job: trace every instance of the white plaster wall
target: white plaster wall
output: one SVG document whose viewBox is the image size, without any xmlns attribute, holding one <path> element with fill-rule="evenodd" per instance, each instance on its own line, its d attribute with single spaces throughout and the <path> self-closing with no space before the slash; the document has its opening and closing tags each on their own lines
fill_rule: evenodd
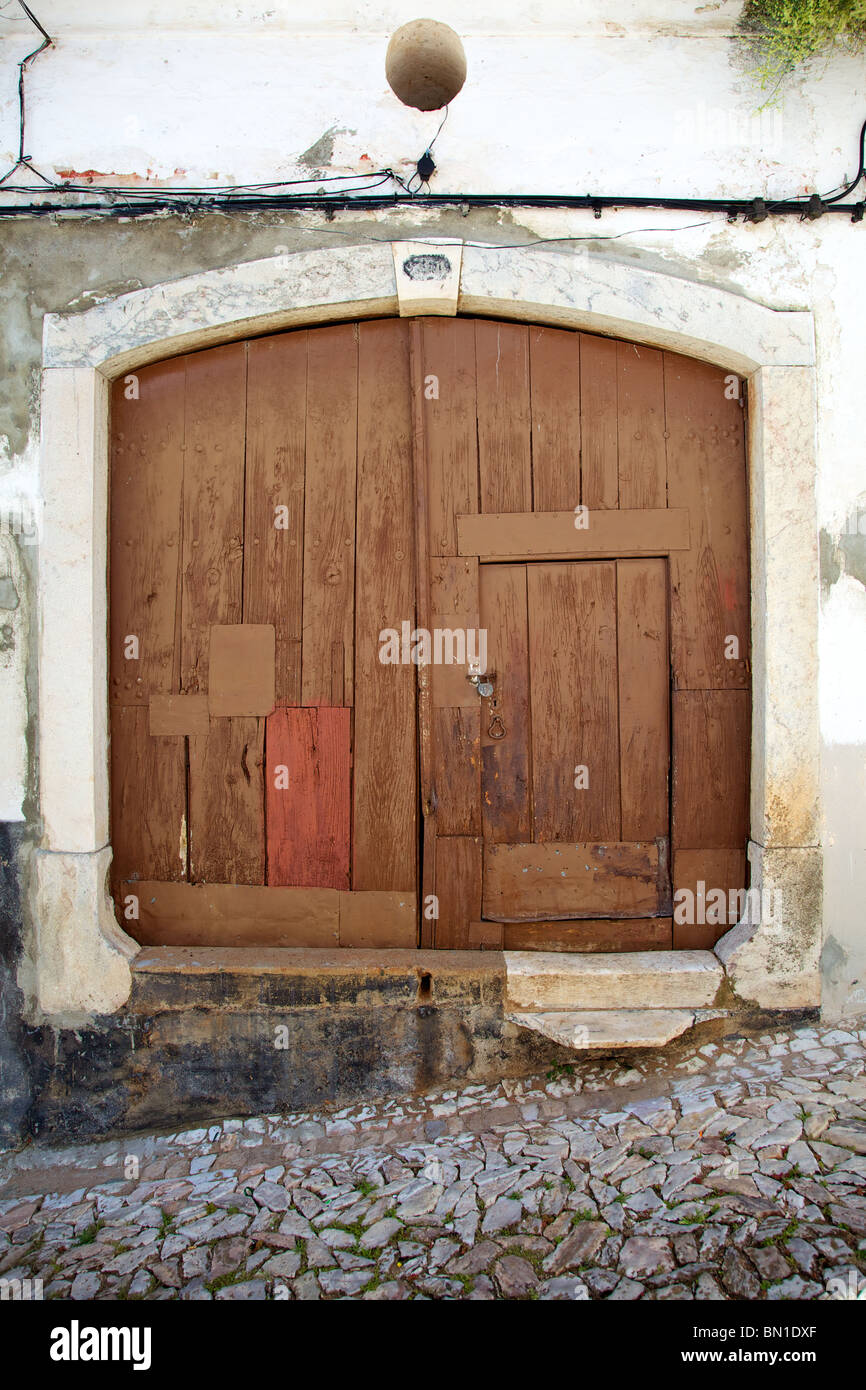
<svg viewBox="0 0 866 1390">
<path fill-rule="evenodd" d="M 503 0 L 475 5 L 445 0 L 420 10 L 450 23 L 464 36 L 470 75 L 436 144 L 436 192 L 579 192 L 773 197 L 832 190 L 855 174 L 857 135 L 866 111 L 866 63 L 843 53 L 788 88 L 778 108 L 759 114 L 761 95 L 742 71 L 728 37 L 741 6 L 733 0 L 710 6 L 697 0 L 550 0 Z M 370 171 L 387 164 L 407 176 L 438 126 L 438 115 L 407 112 L 391 95 L 384 79 L 384 51 L 390 31 L 420 12 L 413 2 L 288 4 L 216 6 L 206 1 L 101 4 L 96 0 L 36 0 L 37 13 L 59 42 L 33 65 L 28 78 L 28 153 L 46 174 L 95 171 L 96 182 L 235 183 Z M 668 269 L 671 274 L 716 284 L 778 308 L 809 308 L 815 315 L 818 361 L 818 524 L 833 537 L 866 501 L 862 431 L 863 365 L 866 360 L 866 228 L 839 218 L 729 226 L 721 215 L 628 211 L 605 213 L 505 212 L 483 239 L 585 238 L 594 253 Z M 860 579 L 848 573 L 825 593 L 820 646 L 824 788 L 826 1004 L 839 1013 L 866 987 L 866 727 L 863 716 L 866 663 L 866 592 Z M 32 29 L 6 4 L 0 12 L 0 167 L 13 161 L 17 143 L 16 62 L 34 45 Z M 3 809 L 14 815 L 24 789 L 22 674 L 14 673 L 2 716 L 13 732 L 0 777 Z M 329 224 L 312 212 L 300 220 L 317 237 L 359 236 L 340 214 Z M 369 215 L 365 235 L 391 240 L 401 233 L 393 216 Z"/>
</svg>

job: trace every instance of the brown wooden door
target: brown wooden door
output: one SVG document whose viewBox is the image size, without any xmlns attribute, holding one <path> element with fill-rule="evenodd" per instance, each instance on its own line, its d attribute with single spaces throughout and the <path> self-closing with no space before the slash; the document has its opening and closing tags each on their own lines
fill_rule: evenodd
<svg viewBox="0 0 866 1390">
<path fill-rule="evenodd" d="M 407 946 L 608 949 L 709 945 L 726 927 L 672 922 L 672 894 L 703 882 L 731 890 L 744 886 L 749 728 L 748 556 L 743 411 L 721 370 L 664 352 L 564 330 L 465 318 L 332 325 L 218 347 L 150 366 L 113 386 L 110 493 L 112 884 L 120 920 L 142 943 Z M 493 693 L 482 696 L 466 654 L 430 664 L 381 660 L 383 631 L 486 635 Z"/>
<path fill-rule="evenodd" d="M 111 586 L 112 882 L 119 913 L 131 935 L 148 944 L 413 946 L 417 941 L 418 829 L 415 668 L 379 662 L 379 630 L 414 614 L 413 494 L 407 326 L 395 319 L 282 334 L 175 358 L 116 383 L 113 394 L 111 481 Z"/>
<path fill-rule="evenodd" d="M 481 698 L 466 664 L 422 671 L 419 691 L 424 855 L 422 941 L 442 947 L 496 946 L 577 950 L 642 949 L 711 945 L 729 922 L 675 921 L 671 897 L 683 888 L 698 898 L 702 882 L 726 893 L 744 886 L 747 825 L 749 706 L 748 536 L 743 416 L 737 383 L 718 369 L 667 353 L 574 332 L 487 321 L 426 319 L 412 324 L 418 524 L 419 621 L 432 628 L 478 627 L 487 633 L 493 695 Z"/>
</svg>

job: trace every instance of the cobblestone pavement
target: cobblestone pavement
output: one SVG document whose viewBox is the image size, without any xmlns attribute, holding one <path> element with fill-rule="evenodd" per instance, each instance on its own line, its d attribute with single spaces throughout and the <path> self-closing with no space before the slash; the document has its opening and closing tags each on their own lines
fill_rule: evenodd
<svg viewBox="0 0 866 1390">
<path fill-rule="evenodd" d="M 336 1112 L 226 1120 L 182 1133 L 51 1150 L 36 1146 L 0 1155 L 0 1279 L 40 1279 L 46 1299 L 592 1299 L 805 1300 L 866 1297 L 866 1019 L 843 1026 L 806 1027 L 688 1046 L 672 1056 L 646 1054 L 636 1061 L 583 1059 L 544 1078 L 358 1106 Z"/>
</svg>

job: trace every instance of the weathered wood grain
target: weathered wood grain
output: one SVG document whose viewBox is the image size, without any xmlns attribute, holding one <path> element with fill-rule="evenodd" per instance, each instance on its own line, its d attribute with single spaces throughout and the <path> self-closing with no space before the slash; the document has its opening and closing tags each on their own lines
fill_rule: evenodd
<svg viewBox="0 0 866 1390">
<path fill-rule="evenodd" d="M 351 765 L 351 710 L 344 708 L 278 708 L 267 720 L 266 759 L 267 882 L 273 886 L 350 888 Z"/>
<path fill-rule="evenodd" d="M 358 325 L 325 326 L 310 334 L 308 342 L 303 602 L 302 701 L 306 705 L 352 704 L 357 428 Z"/>
<path fill-rule="evenodd" d="M 426 318 L 418 322 L 418 357 L 413 389 L 422 420 L 425 493 L 427 497 L 430 555 L 456 555 L 457 551 L 456 514 L 477 512 L 479 501 L 475 350 L 475 323 L 469 319 Z"/>
<path fill-rule="evenodd" d="M 620 843 L 609 841 L 603 844 L 550 843 L 505 845 L 484 843 L 484 866 L 483 917 L 496 921 L 539 921 L 588 917 L 644 917 L 661 913 L 667 905 L 659 886 L 660 847 L 655 843 Z"/>
<path fill-rule="evenodd" d="M 252 340 L 248 346 L 243 594 L 243 622 L 274 625 L 276 646 L 276 701 L 282 704 L 299 704 L 301 699 L 299 651 L 302 636 L 307 357 L 308 331 L 302 330 Z"/>
<path fill-rule="evenodd" d="M 665 353 L 665 385 L 668 439 L 668 503 L 671 508 L 688 508 L 691 525 L 691 549 L 671 556 L 671 607 L 673 679 L 676 689 L 746 689 L 750 683 L 749 577 L 749 527 L 743 415 L 738 400 L 725 398 L 726 374 L 720 369 L 672 354 Z M 737 639 L 735 655 L 730 638 Z"/>
<path fill-rule="evenodd" d="M 439 916 L 435 923 L 434 938 L 435 946 L 440 949 L 468 949 L 470 924 L 482 917 L 482 839 L 475 837 L 455 837 L 437 836 L 435 863 L 435 893 L 438 900 Z"/>
<path fill-rule="evenodd" d="M 750 697 L 747 691 L 674 691 L 672 700 L 673 754 L 672 838 L 674 849 L 730 848 L 744 850 L 748 834 L 750 718 Z"/>
<path fill-rule="evenodd" d="M 743 849 L 676 849 L 673 855 L 674 918 L 673 923 L 673 944 L 675 949 L 712 949 L 716 941 L 737 923 L 740 899 L 731 895 L 739 895 L 746 886 L 746 857 Z M 677 897 L 685 889 L 691 897 Z M 718 893 L 724 894 L 724 904 L 719 900 Z M 678 921 L 677 916 L 694 919 Z"/>
<path fill-rule="evenodd" d="M 533 840 L 617 841 L 620 837 L 620 814 L 616 626 L 616 570 L 612 563 L 533 565 L 527 568 L 528 590 L 533 809 Z M 587 780 L 577 768 L 587 769 L 588 785 L 574 785 L 578 779 Z"/>
<path fill-rule="evenodd" d="M 670 693 L 669 644 L 667 609 L 667 568 L 663 559 L 622 560 L 617 563 L 617 634 L 620 754 L 621 834 L 625 840 L 642 840 L 669 835 Z"/>
<path fill-rule="evenodd" d="M 208 691 L 208 659 L 211 625 L 240 623 L 242 614 L 244 470 L 245 442 L 246 344 L 240 343 L 206 350 L 187 359 L 183 493 L 183 552 L 181 680 L 183 692 L 200 693 Z"/>
<path fill-rule="evenodd" d="M 529 331 L 532 449 L 532 510 L 537 511 L 572 511 L 580 502 L 581 441 L 580 416 L 580 334 L 568 330 L 531 326 Z"/>
<path fill-rule="evenodd" d="M 631 919 L 601 918 L 572 921 L 509 923 L 504 925 L 503 948 L 507 950 L 532 950 L 574 952 L 623 952 L 672 949 L 672 925 L 670 916 Z"/>
<path fill-rule="evenodd" d="M 530 683 L 526 567 L 521 565 L 480 566 L 481 623 L 488 633 L 488 666 L 494 674 L 494 697 L 483 702 L 481 714 L 481 741 L 482 775 L 481 802 L 484 838 L 496 842 L 531 839 L 532 821 L 530 755 Z M 493 738 L 489 732 L 494 714 L 498 714 L 506 731 L 505 738 Z"/>
<path fill-rule="evenodd" d="M 661 508 L 666 506 L 667 470 L 665 440 L 665 406 L 663 353 L 645 346 L 619 341 L 617 345 L 617 395 L 619 504 L 620 508 Z"/>
<path fill-rule="evenodd" d="M 112 859 L 111 880 L 115 891 L 120 880 L 131 878 L 177 880 L 185 878 L 187 869 L 186 751 L 184 738 L 154 737 L 149 730 L 149 713 L 147 707 L 111 706 L 111 793 L 110 798 Z"/>
<path fill-rule="evenodd" d="M 414 618 L 415 600 L 413 537 L 414 511 L 407 323 L 383 320 L 359 325 L 357 518 L 355 615 L 353 868 L 352 881 L 355 890 L 415 890 L 417 883 L 418 788 L 415 721 L 416 673 L 412 665 L 381 663 L 379 633 Z"/>
<path fill-rule="evenodd" d="M 617 344 L 615 340 L 580 334 L 581 503 L 591 509 L 617 508 L 620 504 L 618 490 Z"/>
<path fill-rule="evenodd" d="M 482 761 L 479 698 L 476 694 L 476 708 L 434 708 L 435 784 L 436 797 L 435 814 L 437 834 L 451 836 L 481 835 L 481 773 Z"/>
<path fill-rule="evenodd" d="M 520 512 L 532 509 L 532 494 L 528 328 L 521 324 L 476 320 L 475 325 L 476 347 L 478 454 L 481 510 L 485 512 Z"/>
<path fill-rule="evenodd" d="M 111 399 L 110 454 L 110 652 L 109 697 L 112 704 L 146 705 L 152 695 L 176 693 L 180 690 L 179 590 L 181 573 L 186 358 L 182 357 L 138 370 L 138 398 L 128 400 L 123 378 L 113 384 Z M 138 658 L 128 656 L 130 636 L 138 640 Z"/>
<path fill-rule="evenodd" d="M 189 875 L 192 882 L 251 885 L 264 884 L 265 860 L 263 762 L 264 719 L 238 718 L 211 720 L 209 734 L 189 737 Z"/>
<path fill-rule="evenodd" d="M 410 394 L 412 409 L 412 438 L 411 443 L 414 511 L 413 539 L 415 568 L 416 623 L 420 627 L 430 627 L 431 616 L 430 571 L 431 520 L 427 449 L 427 418 L 428 380 L 425 376 L 424 322 L 416 320 L 410 324 L 409 339 Z M 436 838 L 434 777 L 435 773 L 433 704 L 430 666 L 417 667 L 417 712 L 418 768 L 421 820 L 419 875 L 422 901 L 419 937 L 422 948 L 433 948 L 435 927 L 431 908 L 435 899 L 435 852 Z M 435 380 L 437 398 L 439 379 L 434 376 L 429 381 Z"/>
<path fill-rule="evenodd" d="M 430 670 L 430 678 L 433 706 L 440 707 L 477 709 L 479 701 L 475 688 L 468 679 L 469 656 L 473 650 L 480 655 L 479 619 L 479 567 L 475 557 L 430 557 L 430 632 L 435 647 L 437 629 L 441 638 L 441 660 L 434 662 Z"/>
</svg>

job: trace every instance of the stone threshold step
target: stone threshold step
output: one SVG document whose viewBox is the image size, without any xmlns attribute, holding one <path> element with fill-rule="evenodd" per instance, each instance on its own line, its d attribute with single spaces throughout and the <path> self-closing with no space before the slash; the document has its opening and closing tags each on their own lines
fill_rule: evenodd
<svg viewBox="0 0 866 1390">
<path fill-rule="evenodd" d="M 506 1006 L 513 1011 L 539 1013 L 580 1010 L 615 1010 L 619 1011 L 708 1008 L 714 1004 L 724 979 L 724 969 L 713 952 L 697 950 L 616 953 L 504 952 L 507 977 Z"/>
<path fill-rule="evenodd" d="M 579 1051 L 606 1051 L 622 1048 L 650 1048 L 663 1046 L 692 1027 L 695 1021 L 694 1012 L 681 1009 L 607 1009 L 603 1010 L 563 1010 L 547 1012 L 511 1012 L 506 1015 L 510 1022 L 543 1035 L 554 1042 Z"/>
</svg>

